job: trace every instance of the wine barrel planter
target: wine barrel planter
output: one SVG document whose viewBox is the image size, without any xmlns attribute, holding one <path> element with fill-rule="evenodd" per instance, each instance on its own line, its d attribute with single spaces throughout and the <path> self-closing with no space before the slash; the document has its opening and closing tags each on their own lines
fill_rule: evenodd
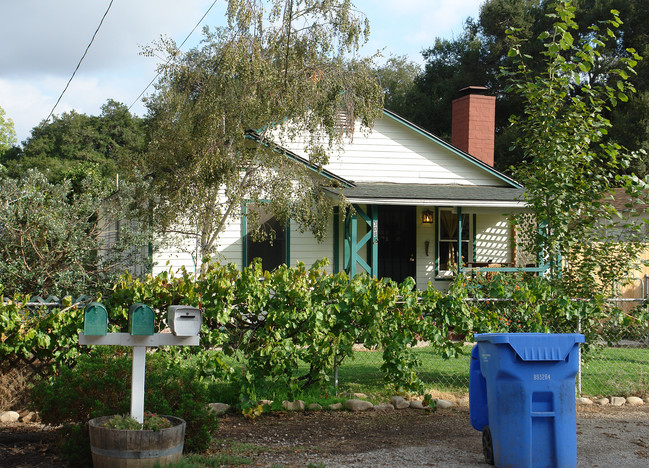
<svg viewBox="0 0 649 468">
<path fill-rule="evenodd" d="M 89 429 L 93 466 L 97 468 L 125 468 L 153 466 L 157 463 L 165 465 L 178 461 L 182 456 L 186 423 L 183 419 L 170 416 L 165 416 L 174 426 L 156 431 L 148 430 L 120 430 L 103 427 L 104 423 L 112 417 L 106 416 L 93 419 L 89 421 Z"/>
</svg>

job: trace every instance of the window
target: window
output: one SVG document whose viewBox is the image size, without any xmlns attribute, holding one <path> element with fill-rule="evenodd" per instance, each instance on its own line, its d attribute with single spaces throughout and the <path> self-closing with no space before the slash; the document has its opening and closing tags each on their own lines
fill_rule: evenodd
<svg viewBox="0 0 649 468">
<path fill-rule="evenodd" d="M 457 270 L 458 228 L 458 215 L 450 211 L 439 210 L 439 240 L 438 244 L 439 266 L 439 271 L 448 271 Z M 461 248 L 462 262 L 466 263 L 470 261 L 471 243 L 470 237 L 469 214 L 461 214 Z"/>
<path fill-rule="evenodd" d="M 251 217 L 260 224 L 259 231 L 250 231 L 248 224 L 245 235 L 246 249 L 246 265 L 250 264 L 255 258 L 261 258 L 263 269 L 270 271 L 276 268 L 280 265 L 286 263 L 286 226 L 279 222 L 271 211 L 265 209 L 264 205 L 254 204 L 247 204 L 246 209 L 247 217 Z"/>
</svg>

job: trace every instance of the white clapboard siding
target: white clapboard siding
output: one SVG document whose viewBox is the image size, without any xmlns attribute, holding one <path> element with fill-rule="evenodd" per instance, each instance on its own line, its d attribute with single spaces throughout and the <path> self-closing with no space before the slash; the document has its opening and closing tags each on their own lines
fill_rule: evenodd
<svg viewBox="0 0 649 468">
<path fill-rule="evenodd" d="M 492 215 L 477 215 L 476 238 L 476 262 L 485 262 L 497 264 L 506 263 L 512 261 L 511 236 L 511 229 L 506 218 L 501 215 L 490 214 Z"/>
<path fill-rule="evenodd" d="M 290 222 L 290 262 L 288 266 L 295 266 L 298 261 L 303 263 L 308 270 L 315 262 L 327 258 L 330 264 L 325 267 L 326 272 L 333 273 L 333 257 L 334 253 L 333 240 L 333 218 L 327 224 L 327 231 L 325 239 L 320 244 L 315 238 L 309 229 L 304 232 L 300 232 L 295 222 Z"/>
<path fill-rule="evenodd" d="M 451 150 L 389 116 L 385 115 L 376 121 L 372 132 L 361 131 L 358 124 L 351 141 L 345 138 L 344 157 L 339 150 L 330 150 L 330 159 L 325 168 L 343 178 L 357 182 L 382 182 L 428 184 L 491 185 L 506 185 L 502 180 L 479 165 L 460 156 Z M 304 150 L 308 138 L 298 138 L 292 142 L 283 142 L 284 146 L 302 157 L 308 157 Z"/>
</svg>

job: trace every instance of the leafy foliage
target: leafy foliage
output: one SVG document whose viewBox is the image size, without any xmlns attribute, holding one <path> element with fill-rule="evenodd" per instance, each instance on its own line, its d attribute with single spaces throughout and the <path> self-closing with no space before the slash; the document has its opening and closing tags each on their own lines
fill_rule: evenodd
<svg viewBox="0 0 649 468">
<path fill-rule="evenodd" d="M 369 69 L 367 60 L 351 58 L 370 30 L 348 1 L 284 0 L 255 1 L 229 0 L 228 5 L 228 27 L 211 31 L 207 29 L 201 47 L 182 54 L 171 40 L 163 39 L 148 54 L 159 52 L 170 58 L 159 69 L 161 75 L 156 94 L 147 100 L 152 129 L 149 164 L 156 200 L 152 219 L 160 232 L 188 236 L 196 241 L 201 259 L 213 254 L 220 234 L 230 220 L 240 215 L 242 203 L 270 200 L 269 207 L 281 224 L 290 218 L 322 239 L 332 202 L 320 190 L 327 181 L 316 174 L 327 161 L 328 150 L 339 144 L 358 118 L 367 127 L 381 111 L 381 92 Z M 307 145 L 309 163 L 316 172 L 296 163 L 275 145 L 308 132 Z"/>
<path fill-rule="evenodd" d="M 3 153 L 11 148 L 11 147 L 17 143 L 13 119 L 6 117 L 6 113 L 0 105 L 0 158 Z"/>
<path fill-rule="evenodd" d="M 44 381 L 34 388 L 34 404 L 39 411 L 43 421 L 49 424 L 82 423 L 94 417 L 110 416 L 128 413 L 131 366 L 131 360 L 125 349 L 99 346 L 88 355 L 82 356 L 74 368 L 63 368 L 59 374 L 50 381 Z M 168 359 L 162 350 L 147 356 L 147 380 L 145 388 L 145 406 L 149 412 L 180 417 L 187 422 L 185 446 L 187 450 L 201 452 L 207 448 L 211 439 L 211 434 L 217 427 L 217 419 L 207 408 L 212 396 L 209 386 L 198 378 L 196 372 L 191 368 L 179 366 Z"/>
<path fill-rule="evenodd" d="M 608 41 L 615 39 L 615 29 L 622 23 L 617 11 L 611 11 L 611 20 L 589 27 L 590 34 L 572 35 L 578 26 L 574 19 L 575 9 L 567 0 L 557 3 L 553 26 L 538 37 L 544 49 L 541 53 L 545 68 L 539 72 L 528 64 L 533 59 L 522 51 L 522 40 L 514 29 L 509 31 L 509 39 L 513 45 L 509 53 L 516 66 L 502 70 L 509 84 L 507 90 L 525 101 L 524 114 L 512 117 L 512 124 L 518 134 L 516 145 L 525 155 L 527 164 L 516 169 L 515 177 L 526 182 L 525 198 L 537 222 L 522 224 L 528 238 L 534 240 L 534 252 L 548 260 L 552 274 L 559 277 L 563 258 L 569 266 L 566 284 L 582 295 L 603 289 L 610 291 L 613 281 L 621 281 L 620 273 L 632 270 L 645 246 L 646 232 L 641 216 L 632 223 L 627 214 L 619 212 L 612 203 L 613 189 L 618 185 L 625 187 L 625 195 L 636 209 L 646 206 L 646 184 L 636 178 L 616 175 L 628 169 L 635 156 L 605 137 L 612 124 L 605 114 L 620 101 L 626 102 L 635 89 L 630 79 L 640 58 L 632 48 L 614 58 L 616 67 L 602 70 L 600 66 Z"/>
<path fill-rule="evenodd" d="M 147 233 L 138 231 L 136 227 L 124 223 L 118 233 L 112 232 L 117 239 L 109 246 L 105 246 L 105 235 L 111 233 L 111 223 L 117 220 L 127 221 L 133 216 L 131 188 L 125 184 L 119 192 L 112 193 L 113 189 L 102 181 L 97 171 L 81 168 L 59 183 L 52 183 L 41 173 L 31 170 L 18 179 L 10 178 L 0 171 L 0 279 L 6 294 L 29 293 L 42 296 L 93 295 L 110 285 L 116 276 L 130 266 L 139 257 L 137 248 L 148 241 Z"/>
<path fill-rule="evenodd" d="M 467 18 L 463 31 L 451 39 L 437 38 L 434 44 L 424 50 L 425 68 L 411 83 L 406 91 L 397 93 L 397 102 L 388 106 L 408 119 L 447 140 L 451 132 L 451 102 L 463 87 L 479 85 L 488 87 L 492 95 L 497 95 L 495 164 L 497 169 L 509 172 L 512 165 L 516 167 L 525 163 L 525 154 L 519 149 L 511 147 L 518 135 L 515 127 L 509 126 L 509 115 L 522 115 L 525 101 L 517 95 L 503 92 L 508 83 L 498 78 L 501 66 L 510 67 L 514 63 L 508 53 L 512 44 L 506 29 L 516 29 L 522 54 L 529 56 L 526 65 L 539 73 L 544 67 L 542 42 L 535 40 L 541 33 L 550 30 L 553 20 L 546 15 L 554 12 L 554 0 L 487 0 L 481 4 L 479 18 Z M 608 18 L 611 9 L 617 9 L 623 22 L 617 28 L 618 34 L 601 49 L 601 57 L 594 65 L 590 73 L 595 80 L 618 67 L 617 57 L 632 57 L 626 52 L 630 47 L 645 57 L 649 52 L 647 38 L 649 23 L 645 22 L 646 0 L 581 0 L 574 2 L 577 30 L 570 31 L 576 43 L 592 35 L 588 27 Z M 649 150 L 649 85 L 647 69 L 649 62 L 644 61 L 637 64 L 637 74 L 630 75 L 629 79 L 638 92 L 630 96 L 627 104 L 604 111 L 614 125 L 606 138 L 623 144 L 631 150 Z M 620 173 L 633 173 L 641 177 L 647 174 L 648 158 L 643 156 L 634 160 L 629 168 L 621 168 Z"/>
<path fill-rule="evenodd" d="M 36 169 L 45 174 L 51 182 L 56 183 L 68 178 L 69 172 L 83 168 L 96 172 L 101 178 L 114 181 L 119 172 L 123 179 L 136 167 L 147 144 L 145 120 L 131 114 L 125 105 L 109 99 L 102 107 L 100 116 L 90 116 L 73 111 L 57 116 L 50 122 L 34 128 L 30 137 L 25 141 L 22 151 L 9 151 L 3 156 L 0 151 L 0 162 L 6 166 L 10 176 L 18 178 L 30 169 Z"/>
</svg>

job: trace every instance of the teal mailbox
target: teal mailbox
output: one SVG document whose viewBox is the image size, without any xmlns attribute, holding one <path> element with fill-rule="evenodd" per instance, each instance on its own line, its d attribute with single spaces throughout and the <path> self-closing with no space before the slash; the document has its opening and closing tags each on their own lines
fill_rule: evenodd
<svg viewBox="0 0 649 468">
<path fill-rule="evenodd" d="M 136 303 L 129 307 L 129 333 L 132 335 L 154 335 L 154 313 L 152 309 L 146 305 L 141 303 Z"/>
<path fill-rule="evenodd" d="M 91 302 L 84 308 L 84 334 L 86 335 L 99 336 L 107 334 L 108 313 L 104 305 L 96 302 Z"/>
</svg>

